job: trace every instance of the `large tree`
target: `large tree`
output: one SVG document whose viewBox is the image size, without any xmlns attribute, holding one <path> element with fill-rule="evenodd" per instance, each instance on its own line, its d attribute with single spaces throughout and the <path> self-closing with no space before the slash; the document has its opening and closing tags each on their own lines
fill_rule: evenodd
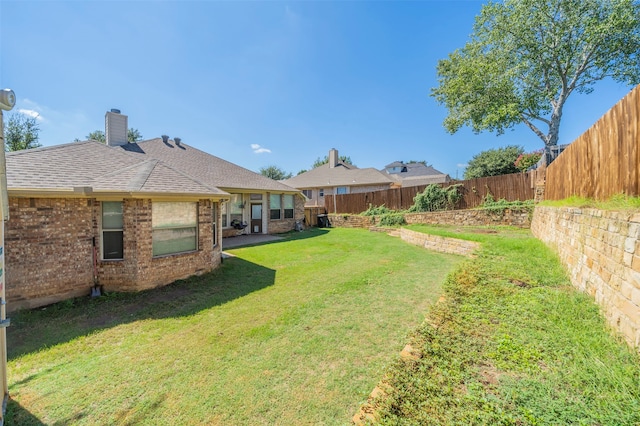
<svg viewBox="0 0 640 426">
<path fill-rule="evenodd" d="M 469 179 L 515 173 L 521 171 L 516 167 L 515 163 L 518 158 L 524 151 L 522 147 L 514 145 L 510 145 L 505 147 L 483 151 L 473 157 L 469 162 L 464 174 L 464 179 Z"/>
<path fill-rule="evenodd" d="M 286 172 L 282 169 L 274 165 L 269 166 L 260 168 L 259 172 L 262 175 L 275 180 L 282 180 L 291 178 L 292 174 Z"/>
<path fill-rule="evenodd" d="M 470 41 L 462 48 L 455 51 L 437 65 L 439 84 L 431 93 L 439 103 L 447 107 L 449 114 L 444 121 L 444 127 L 453 134 L 463 126 L 470 126 L 475 133 L 486 130 L 500 133 L 520 123 L 524 123 L 548 146 L 557 145 L 563 109 L 568 98 L 573 92 L 590 93 L 597 81 L 609 77 L 619 82 L 637 84 L 640 80 L 640 4 L 635 0 L 506 0 L 499 3 L 487 3 L 476 20 Z"/>
<path fill-rule="evenodd" d="M 106 137 L 104 131 L 97 130 L 90 133 L 86 136 L 86 140 L 93 140 L 105 143 L 106 141 Z M 133 143 L 140 141 L 143 137 L 139 130 L 133 128 L 129 128 L 127 134 L 128 142 Z"/>
<path fill-rule="evenodd" d="M 17 151 L 27 149 L 36 148 L 42 146 L 38 141 L 40 128 L 39 128 L 36 117 L 31 117 L 20 113 L 12 113 L 9 117 L 4 127 L 5 148 L 6 151 Z"/>
</svg>

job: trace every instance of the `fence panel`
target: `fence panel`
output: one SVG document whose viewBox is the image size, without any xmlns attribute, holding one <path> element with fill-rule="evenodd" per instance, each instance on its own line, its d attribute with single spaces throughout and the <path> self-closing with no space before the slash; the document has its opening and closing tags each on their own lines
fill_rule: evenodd
<svg viewBox="0 0 640 426">
<path fill-rule="evenodd" d="M 529 173 L 519 173 L 507 175 L 497 176 L 438 184 L 443 187 L 453 184 L 461 184 L 460 191 L 463 197 L 455 208 L 460 209 L 466 209 L 479 206 L 487 195 L 491 194 L 495 200 L 504 199 L 510 201 L 534 199 L 534 189 L 531 183 L 532 179 Z M 414 197 L 425 190 L 426 185 L 414 187 L 397 188 L 387 190 L 347 194 L 325 197 L 325 206 L 327 211 L 331 213 L 348 213 L 355 214 L 363 212 L 371 206 L 385 206 L 393 210 L 406 210 L 412 206 Z"/>
<path fill-rule="evenodd" d="M 623 193 L 632 196 L 640 196 L 640 147 L 640 84 L 621 100 L 589 129 L 577 139 L 547 168 L 545 192 L 545 200 L 560 200 L 574 195 L 582 197 L 604 200 L 616 194 Z"/>
</svg>

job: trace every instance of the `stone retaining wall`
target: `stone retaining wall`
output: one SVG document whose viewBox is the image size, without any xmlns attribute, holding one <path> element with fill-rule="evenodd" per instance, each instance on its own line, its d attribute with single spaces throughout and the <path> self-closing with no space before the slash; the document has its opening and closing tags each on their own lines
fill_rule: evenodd
<svg viewBox="0 0 640 426">
<path fill-rule="evenodd" d="M 591 209 L 540 207 L 535 208 L 531 229 L 535 236 L 557 251 L 562 262 L 568 269 L 572 284 L 578 289 L 591 295 L 600 306 L 609 324 L 623 335 L 630 345 L 640 348 L 640 213 L 623 213 Z"/>
<path fill-rule="evenodd" d="M 439 236 L 422 233 L 402 228 L 400 231 L 400 236 L 402 240 L 411 244 L 426 248 L 427 249 L 445 253 L 462 255 L 466 256 L 470 256 L 480 247 L 480 243 L 452 238 L 443 237 Z"/>
<path fill-rule="evenodd" d="M 405 219 L 408 224 L 426 224 L 443 225 L 466 226 L 487 226 L 498 225 L 514 226 L 524 228 L 529 228 L 531 223 L 531 214 L 526 210 L 512 210 L 508 209 L 503 212 L 497 213 L 493 213 L 486 210 L 474 209 L 472 210 L 459 210 L 435 212 L 417 213 L 409 213 L 405 214 Z M 367 228 L 378 224 L 378 218 L 366 216 L 343 214 L 329 214 L 328 217 L 331 225 L 335 227 L 358 228 Z"/>
</svg>

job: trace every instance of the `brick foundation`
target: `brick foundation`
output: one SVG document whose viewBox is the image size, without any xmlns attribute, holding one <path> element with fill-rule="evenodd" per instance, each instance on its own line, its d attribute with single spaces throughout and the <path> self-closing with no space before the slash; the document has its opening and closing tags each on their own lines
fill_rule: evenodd
<svg viewBox="0 0 640 426">
<path fill-rule="evenodd" d="M 592 209 L 536 207 L 531 228 L 535 236 L 557 251 L 562 263 L 567 267 L 572 284 L 577 288 L 593 297 L 601 308 L 608 323 L 624 337 L 630 345 L 640 348 L 640 214 L 615 212 Z"/>
</svg>

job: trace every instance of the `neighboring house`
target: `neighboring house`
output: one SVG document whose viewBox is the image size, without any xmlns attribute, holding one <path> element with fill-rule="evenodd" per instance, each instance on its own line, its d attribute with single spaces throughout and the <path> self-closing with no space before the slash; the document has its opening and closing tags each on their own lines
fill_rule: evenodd
<svg viewBox="0 0 640 426">
<path fill-rule="evenodd" d="M 160 138 L 133 144 L 126 142 L 127 117 L 114 110 L 106 115 L 106 144 L 88 141 L 7 153 L 7 177 L 10 212 L 5 231 L 6 296 L 10 310 L 40 306 L 89 293 L 97 285 L 108 291 L 136 291 L 165 285 L 174 281 L 215 269 L 221 263 L 222 237 L 230 233 L 277 233 L 295 229 L 295 222 L 304 218 L 304 197 L 296 190 L 182 143 L 177 139 Z M 247 227 L 241 230 L 234 228 L 231 224 L 247 222 Z"/>
<path fill-rule="evenodd" d="M 409 187 L 427 185 L 434 183 L 446 183 L 451 181 L 450 175 L 440 172 L 432 167 L 418 162 L 404 163 L 400 161 L 396 161 L 386 166 L 382 171 L 395 181 L 392 187 Z"/>
<path fill-rule="evenodd" d="M 306 207 L 324 206 L 325 197 L 335 195 L 375 191 L 389 189 L 394 181 L 389 177 L 374 168 L 365 168 L 361 169 L 349 164 L 340 161 L 337 149 L 330 149 L 329 154 L 329 162 L 292 178 L 280 181 L 287 185 L 301 190 L 307 198 Z"/>
</svg>

